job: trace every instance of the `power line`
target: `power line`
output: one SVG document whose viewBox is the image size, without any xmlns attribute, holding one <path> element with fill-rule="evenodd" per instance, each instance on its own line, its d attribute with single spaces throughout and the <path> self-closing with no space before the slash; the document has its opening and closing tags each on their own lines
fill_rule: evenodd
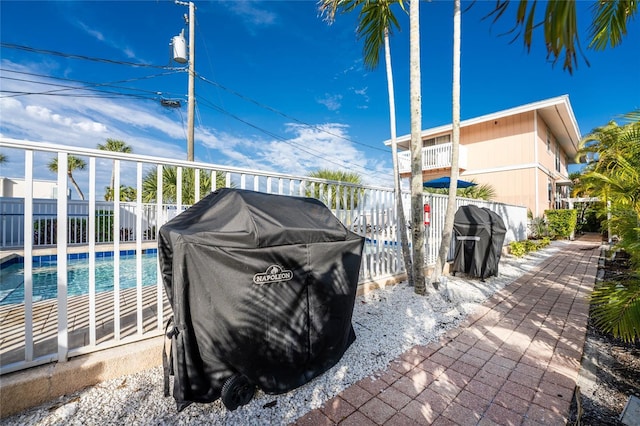
<svg viewBox="0 0 640 426">
<path fill-rule="evenodd" d="M 93 57 L 83 55 L 71 54 L 55 51 L 14 44 L 12 43 L 0 42 L 0 47 L 21 50 L 32 53 L 53 55 L 54 56 L 58 56 L 70 59 L 78 59 L 111 64 L 124 65 L 138 67 L 165 69 L 176 69 L 175 67 L 171 67 L 141 63 L 137 63 L 125 61 L 119 61 L 110 59 Z"/>
<path fill-rule="evenodd" d="M 370 171 L 362 166 L 347 162 L 343 160 L 339 162 L 333 160 L 323 155 L 324 153 L 321 152 L 292 141 L 279 135 L 249 122 L 201 97 L 198 98 L 204 100 L 204 104 L 221 113 L 231 117 L 265 134 L 275 139 L 295 147 L 300 150 L 314 157 L 331 163 L 344 168 L 356 167 L 362 170 L 362 173 L 371 177 L 376 177 L 368 172 Z M 317 154 L 311 151 L 315 151 Z"/>
<path fill-rule="evenodd" d="M 174 74 L 180 71 L 173 71 L 157 74 L 105 83 L 98 83 L 59 77 L 48 76 L 40 74 L 17 71 L 0 68 L 0 72 L 5 72 L 29 76 L 79 83 L 83 84 L 83 86 L 78 86 L 55 83 L 39 80 L 32 80 L 13 77 L 3 77 L 4 80 L 20 81 L 29 83 L 60 87 L 60 89 L 55 89 L 39 92 L 18 91 L 4 90 L 0 89 L 0 92 L 9 94 L 0 97 L 11 97 L 33 95 L 64 96 L 91 97 L 108 97 L 106 96 L 95 96 L 69 93 L 65 94 L 60 92 L 79 90 L 101 93 L 120 95 L 120 97 L 131 97 L 143 99 L 156 99 L 162 92 L 140 89 L 133 87 L 115 85 L 117 84 L 143 80 Z M 108 90 L 99 90 L 91 87 L 101 87 L 125 90 L 155 95 L 152 97 L 139 95 Z"/>
<path fill-rule="evenodd" d="M 368 148 L 390 153 L 390 150 L 366 144 L 350 139 L 338 134 L 330 132 L 318 126 L 307 123 L 269 106 L 261 103 L 238 92 L 226 87 L 219 83 L 209 80 L 201 75 L 197 75 L 198 78 L 207 83 L 222 89 L 244 100 L 282 116 L 288 119 L 323 132 L 332 135 L 349 142 L 367 147 Z"/>
<path fill-rule="evenodd" d="M 9 95 L 0 97 L 9 97 L 30 95 L 67 96 L 103 98 L 118 98 L 131 97 L 141 99 L 158 99 L 154 97 L 94 89 L 89 87 L 108 87 L 152 93 L 156 95 L 161 93 L 126 87 L 115 86 L 111 83 L 95 83 L 82 81 L 9 70 L 4 70 L 9 72 L 74 82 L 84 83 L 86 87 L 80 87 L 49 83 L 38 81 L 5 77 L 5 79 L 41 84 L 47 84 L 62 88 L 43 92 L 21 92 L 0 90 L 3 93 L 12 93 Z M 119 83 L 134 81 L 165 75 L 185 70 L 185 68 L 179 68 L 121 61 L 71 54 L 19 45 L 11 43 L 0 42 L 1 47 L 17 49 L 33 53 L 46 54 L 73 59 L 78 59 L 104 63 L 171 70 L 171 72 L 114 82 Z M 251 123 L 202 98 L 208 104 L 214 109 L 276 139 L 293 146 L 308 154 L 341 167 L 356 167 L 364 171 L 366 175 L 371 176 L 366 168 L 343 161 L 339 163 L 322 155 L 314 154 L 311 150 L 323 155 L 321 152 L 294 142 Z M 202 81 L 220 88 L 246 101 L 298 123 L 355 144 L 382 151 L 389 152 L 389 150 L 376 147 L 355 141 L 338 134 L 327 131 L 319 126 L 310 124 L 286 114 L 274 108 L 268 106 L 215 82 L 198 75 Z M 107 94 L 111 96 L 100 95 L 57 93 L 70 90 L 83 90 Z"/>
<path fill-rule="evenodd" d="M 154 91 L 125 86 L 117 86 L 117 84 L 126 83 L 171 75 L 181 72 L 183 70 L 174 70 L 166 72 L 144 76 L 103 83 L 93 82 L 82 80 L 59 77 L 21 71 L 12 70 L 4 68 L 0 68 L 0 72 L 5 72 L 54 80 L 57 80 L 82 84 L 84 86 L 68 86 L 44 81 L 34 80 L 21 80 L 16 78 L 6 77 L 4 79 L 8 79 L 33 83 L 47 85 L 69 88 L 70 89 L 60 89 L 64 90 L 83 89 L 89 87 L 108 87 L 136 91 L 140 92 L 158 94 L 158 92 Z M 34 93 L 35 94 L 45 94 L 48 92 Z"/>
</svg>

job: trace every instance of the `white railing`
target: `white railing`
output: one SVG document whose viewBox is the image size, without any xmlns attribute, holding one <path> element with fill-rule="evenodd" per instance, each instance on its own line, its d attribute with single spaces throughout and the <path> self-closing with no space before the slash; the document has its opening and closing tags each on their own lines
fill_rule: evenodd
<svg viewBox="0 0 640 426">
<path fill-rule="evenodd" d="M 466 205 L 475 205 L 479 207 L 487 208 L 497 213 L 502 218 L 507 230 L 504 243 L 505 245 L 513 241 L 518 241 L 526 239 L 527 235 L 527 212 L 525 207 L 509 205 L 500 203 L 458 197 L 456 201 L 456 208 Z M 431 265 L 435 264 L 441 241 L 441 237 L 444 226 L 444 220 L 448 199 L 448 195 L 434 194 L 428 194 L 423 197 L 425 204 L 429 204 L 431 209 L 431 220 L 430 225 L 426 227 L 426 264 Z M 455 240 L 455 236 L 453 237 L 448 257 L 449 260 L 453 259 L 454 255 Z"/>
<path fill-rule="evenodd" d="M 233 187 L 283 195 L 315 197 L 324 202 L 344 225 L 367 238 L 360 269 L 360 284 L 401 275 L 404 270 L 399 247 L 394 193 L 391 188 L 351 184 L 201 163 L 0 138 L 0 146 L 15 170 L 16 161 L 22 171 L 26 190 L 22 197 L 0 197 L 1 237 L 0 262 L 23 262 L 22 271 L 13 278 L 4 272 L 0 289 L 0 326 L 4 333 L 0 347 L 0 375 L 53 361 L 64 361 L 73 356 L 161 335 L 170 311 L 161 280 L 154 278 L 148 283 L 148 271 L 143 268 L 143 254 L 155 251 L 155 233 L 168 220 L 218 187 Z M 58 159 L 57 194 L 66 194 L 69 187 L 66 166 L 70 155 L 86 160 L 88 167 L 75 178 L 84 185 L 88 200 L 46 200 L 33 198 L 34 177 L 52 157 Z M 441 224 L 446 206 L 446 196 L 431 195 L 424 198 L 431 205 L 432 223 L 428 229 L 426 263 L 433 263 L 440 242 Z M 35 298 L 34 273 L 44 257 L 56 254 L 56 264 L 47 268 L 55 273 L 53 299 Z M 70 295 L 69 282 L 72 272 L 67 266 L 80 252 L 89 263 L 84 284 L 89 291 L 83 295 Z M 508 226 L 513 237 L 521 240 L 526 224 L 526 209 L 492 203 L 494 209 L 509 221 Z M 128 184 L 135 190 L 135 201 L 120 202 L 119 189 L 114 194 L 115 201 L 98 201 L 97 189 L 106 187 L 99 180 L 108 181 L 113 170 L 115 177 L 115 189 Z M 112 260 L 112 283 L 107 292 L 97 290 L 96 258 L 106 253 Z M 195 181 L 207 180 L 207 187 L 202 189 L 197 185 L 183 185 L 182 175 L 189 173 Z M 120 283 L 121 272 L 133 277 L 134 285 L 130 289 Z M 24 292 L 18 302 L 2 303 L 13 291 Z M 162 178 L 164 169 L 174 171 L 175 181 L 171 185 Z M 405 215 L 409 216 L 409 193 L 404 193 Z M 460 204 L 478 203 L 474 200 L 458 200 Z M 155 277 L 162 276 L 155 261 Z M 162 187 L 174 188 L 169 195 Z M 171 203 L 163 202 L 169 196 Z"/>
<path fill-rule="evenodd" d="M 0 249 L 22 248 L 24 244 L 25 232 L 24 214 L 25 199 L 21 197 L 0 197 Z M 39 248 L 55 245 L 57 236 L 57 199 L 33 199 L 33 246 Z M 88 201 L 80 200 L 68 200 L 67 241 L 68 245 L 77 245 L 88 244 L 89 212 L 90 206 Z M 112 202 L 95 202 L 95 243 L 113 243 L 114 234 L 113 229 L 114 211 Z M 135 242 L 137 224 L 136 203 L 122 202 L 120 206 L 120 242 Z M 142 235 L 143 241 L 156 241 L 156 205 L 146 203 L 142 205 L 141 225 L 143 230 Z M 170 205 L 163 205 L 162 213 L 165 218 L 174 206 Z"/>
<path fill-rule="evenodd" d="M 452 143 L 447 143 L 422 148 L 422 170 L 425 171 L 438 169 L 451 168 L 451 157 Z M 400 173 L 411 173 L 411 159 L 409 151 L 398 152 L 398 165 Z M 467 168 L 467 146 L 459 145 L 459 166 L 462 170 Z"/>
</svg>

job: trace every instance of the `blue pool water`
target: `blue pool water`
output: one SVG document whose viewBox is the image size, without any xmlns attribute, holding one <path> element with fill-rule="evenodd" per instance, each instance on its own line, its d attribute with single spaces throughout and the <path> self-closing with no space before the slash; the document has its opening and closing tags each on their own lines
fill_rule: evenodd
<svg viewBox="0 0 640 426">
<path fill-rule="evenodd" d="M 33 270 L 33 302 L 57 298 L 57 264 L 54 256 L 43 257 L 34 259 Z M 0 270 L 0 305 L 24 303 L 24 263 L 14 263 Z M 89 259 L 85 258 L 73 258 L 67 260 L 68 297 L 89 293 Z M 96 253 L 95 270 L 96 292 L 113 291 L 114 262 L 112 253 Z M 119 279 L 120 289 L 132 288 L 136 286 L 136 255 L 120 255 Z M 156 267 L 157 253 L 155 251 L 142 254 L 142 286 L 157 284 L 157 272 Z"/>
</svg>

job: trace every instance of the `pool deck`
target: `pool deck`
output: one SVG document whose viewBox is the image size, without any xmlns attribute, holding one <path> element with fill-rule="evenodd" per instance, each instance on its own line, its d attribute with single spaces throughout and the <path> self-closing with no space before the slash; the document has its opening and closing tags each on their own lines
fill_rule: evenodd
<svg viewBox="0 0 640 426">
<path fill-rule="evenodd" d="M 24 321 L 25 309 L 24 304 L 0 305 L 0 365 L 5 366 L 25 359 L 25 332 Z M 56 299 L 50 299 L 33 303 L 34 359 L 57 353 L 58 319 Z M 90 345 L 89 295 L 70 297 L 68 303 L 68 330 L 70 350 Z M 114 340 L 114 292 L 104 292 L 96 294 L 96 330 L 96 345 Z M 136 335 L 137 331 L 137 304 L 136 287 L 120 291 L 120 333 L 121 339 Z M 157 286 L 145 286 L 142 290 L 143 322 L 143 333 L 149 333 L 155 330 L 159 332 L 157 318 Z M 163 321 L 170 316 L 170 307 L 165 297 Z"/>
</svg>

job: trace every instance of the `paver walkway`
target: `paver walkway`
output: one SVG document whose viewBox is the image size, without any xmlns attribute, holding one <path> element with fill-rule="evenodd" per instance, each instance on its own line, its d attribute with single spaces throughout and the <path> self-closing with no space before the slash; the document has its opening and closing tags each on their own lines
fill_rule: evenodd
<svg viewBox="0 0 640 426">
<path fill-rule="evenodd" d="M 600 251 L 600 235 L 588 235 L 565 245 L 562 249 L 489 299 L 459 327 L 446 333 L 440 341 L 424 346 L 416 346 L 393 361 L 387 370 L 371 378 L 366 378 L 351 386 L 319 408 L 311 411 L 297 421 L 296 425 L 434 425 L 566 425 L 581 361 L 589 309 L 588 297 L 594 285 Z"/>
</svg>

